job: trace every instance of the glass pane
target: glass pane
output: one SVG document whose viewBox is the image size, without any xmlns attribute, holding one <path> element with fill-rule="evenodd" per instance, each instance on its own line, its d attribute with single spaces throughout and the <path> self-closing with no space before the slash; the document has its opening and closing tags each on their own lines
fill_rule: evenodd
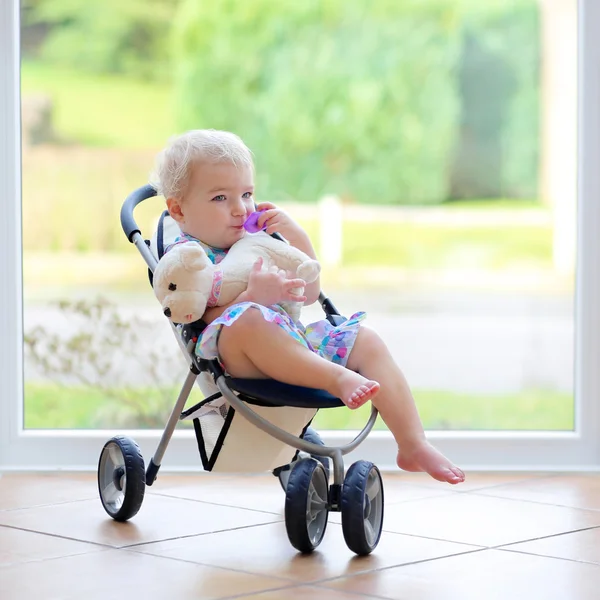
<svg viewBox="0 0 600 600">
<path fill-rule="evenodd" d="M 309 232 L 323 265 L 322 286 L 343 314 L 367 311 L 367 324 L 380 333 L 411 384 L 424 425 L 429 429 L 566 430 L 573 429 L 573 310 L 576 197 L 576 2 L 434 0 L 419 3 L 371 2 L 275 3 L 264 0 L 228 5 L 172 0 L 128 3 L 28 0 L 22 4 L 23 194 L 26 361 L 25 426 L 29 428 L 162 427 L 187 366 L 153 295 L 143 261 L 119 229 L 119 207 L 127 194 L 147 181 L 156 154 L 173 132 L 205 126 L 236 131 L 256 155 L 257 201 L 271 200 L 287 208 Z M 319 428 L 357 428 L 365 422 L 366 411 L 322 410 L 314 421 Z M 145 202 L 135 214 L 146 238 L 151 236 L 165 201 L 159 198 Z M 303 323 L 323 318 L 318 305 L 304 309 Z"/>
</svg>

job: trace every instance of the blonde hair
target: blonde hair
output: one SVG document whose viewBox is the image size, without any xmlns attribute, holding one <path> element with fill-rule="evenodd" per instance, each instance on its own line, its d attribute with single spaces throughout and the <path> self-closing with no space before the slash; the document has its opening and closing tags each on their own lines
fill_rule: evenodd
<svg viewBox="0 0 600 600">
<path fill-rule="evenodd" d="M 254 169 L 252 153 L 239 136 L 229 132 L 210 129 L 204 130 L 192 130 L 171 138 L 166 146 L 157 156 L 155 168 L 150 180 L 151 185 L 156 189 L 158 194 L 166 198 L 172 197 L 181 198 L 185 193 L 189 177 L 191 165 L 197 161 L 204 161 L 212 163 L 225 162 L 230 162 L 237 166 L 246 166 Z"/>
</svg>

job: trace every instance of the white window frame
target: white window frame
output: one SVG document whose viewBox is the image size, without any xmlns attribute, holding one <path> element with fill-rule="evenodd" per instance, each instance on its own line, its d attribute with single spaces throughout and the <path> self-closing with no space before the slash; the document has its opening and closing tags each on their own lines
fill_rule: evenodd
<svg viewBox="0 0 600 600">
<path fill-rule="evenodd" d="M 578 98 L 578 220 L 576 294 L 575 384 L 575 432 L 449 432 L 443 431 L 429 432 L 428 437 L 445 453 L 468 470 L 597 470 L 600 465 L 600 288 L 600 111 L 600 3 L 595 0 L 580 0 L 578 10 L 579 33 Z M 61 430 L 33 431 L 23 429 L 23 342 L 21 200 L 20 85 L 20 43 L 19 3 L 15 0 L 0 0 L 0 198 L 3 204 L 0 220 L 0 271 L 2 278 L 0 289 L 0 470 L 95 470 L 101 447 L 116 431 Z M 192 431 L 177 431 L 165 456 L 163 469 L 172 471 L 201 469 Z M 375 461 L 381 468 L 396 469 L 394 444 L 389 432 L 373 432 L 347 461 L 359 456 Z M 161 431 L 120 432 L 136 438 L 148 462 L 156 446 Z M 340 443 L 352 436 L 352 432 L 325 432 L 326 443 Z"/>
</svg>

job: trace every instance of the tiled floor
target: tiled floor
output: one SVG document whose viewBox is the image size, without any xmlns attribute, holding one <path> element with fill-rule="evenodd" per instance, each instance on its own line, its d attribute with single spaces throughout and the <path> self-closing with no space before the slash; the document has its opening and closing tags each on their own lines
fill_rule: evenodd
<svg viewBox="0 0 600 600">
<path fill-rule="evenodd" d="M 345 546 L 338 513 L 331 515 L 324 541 L 311 556 L 298 555 L 288 542 L 283 521 L 283 493 L 273 476 L 233 477 L 205 474 L 180 476 L 162 475 L 147 492 L 140 513 L 128 523 L 116 523 L 106 515 L 98 498 L 95 476 L 71 474 L 6 474 L 0 478 L 0 600 L 114 599 L 130 598 L 186 600 L 190 599 L 245 598 L 253 600 L 306 599 L 354 600 L 368 598 L 414 600 L 597 600 L 600 596 L 600 475 L 496 474 L 470 474 L 462 487 L 450 487 L 418 475 L 384 474 L 386 496 L 384 530 L 379 546 L 370 557 L 356 558 Z"/>
</svg>

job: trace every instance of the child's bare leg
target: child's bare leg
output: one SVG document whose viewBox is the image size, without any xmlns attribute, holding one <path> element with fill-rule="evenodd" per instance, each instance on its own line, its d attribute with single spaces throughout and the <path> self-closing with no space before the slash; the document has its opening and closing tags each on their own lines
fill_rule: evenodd
<svg viewBox="0 0 600 600">
<path fill-rule="evenodd" d="M 379 383 L 368 379 L 339 365 L 334 364 L 313 353 L 291 337 L 275 323 L 267 322 L 257 310 L 248 310 L 233 324 L 222 328 L 218 343 L 219 354 L 228 371 L 232 376 L 242 378 L 273 378 L 285 383 L 326 390 L 333 395 L 340 398 L 349 408 L 355 409 L 374 397 L 379 390 Z"/>
<path fill-rule="evenodd" d="M 425 471 L 438 480 L 455 484 L 464 481 L 464 473 L 446 458 L 427 441 L 410 389 L 402 372 L 393 359 L 386 345 L 374 331 L 367 328 L 361 327 L 348 361 L 348 368 L 356 371 L 366 377 L 380 381 L 380 393 L 372 400 L 396 440 L 399 449 L 397 463 L 400 468 L 409 471 Z"/>
</svg>

